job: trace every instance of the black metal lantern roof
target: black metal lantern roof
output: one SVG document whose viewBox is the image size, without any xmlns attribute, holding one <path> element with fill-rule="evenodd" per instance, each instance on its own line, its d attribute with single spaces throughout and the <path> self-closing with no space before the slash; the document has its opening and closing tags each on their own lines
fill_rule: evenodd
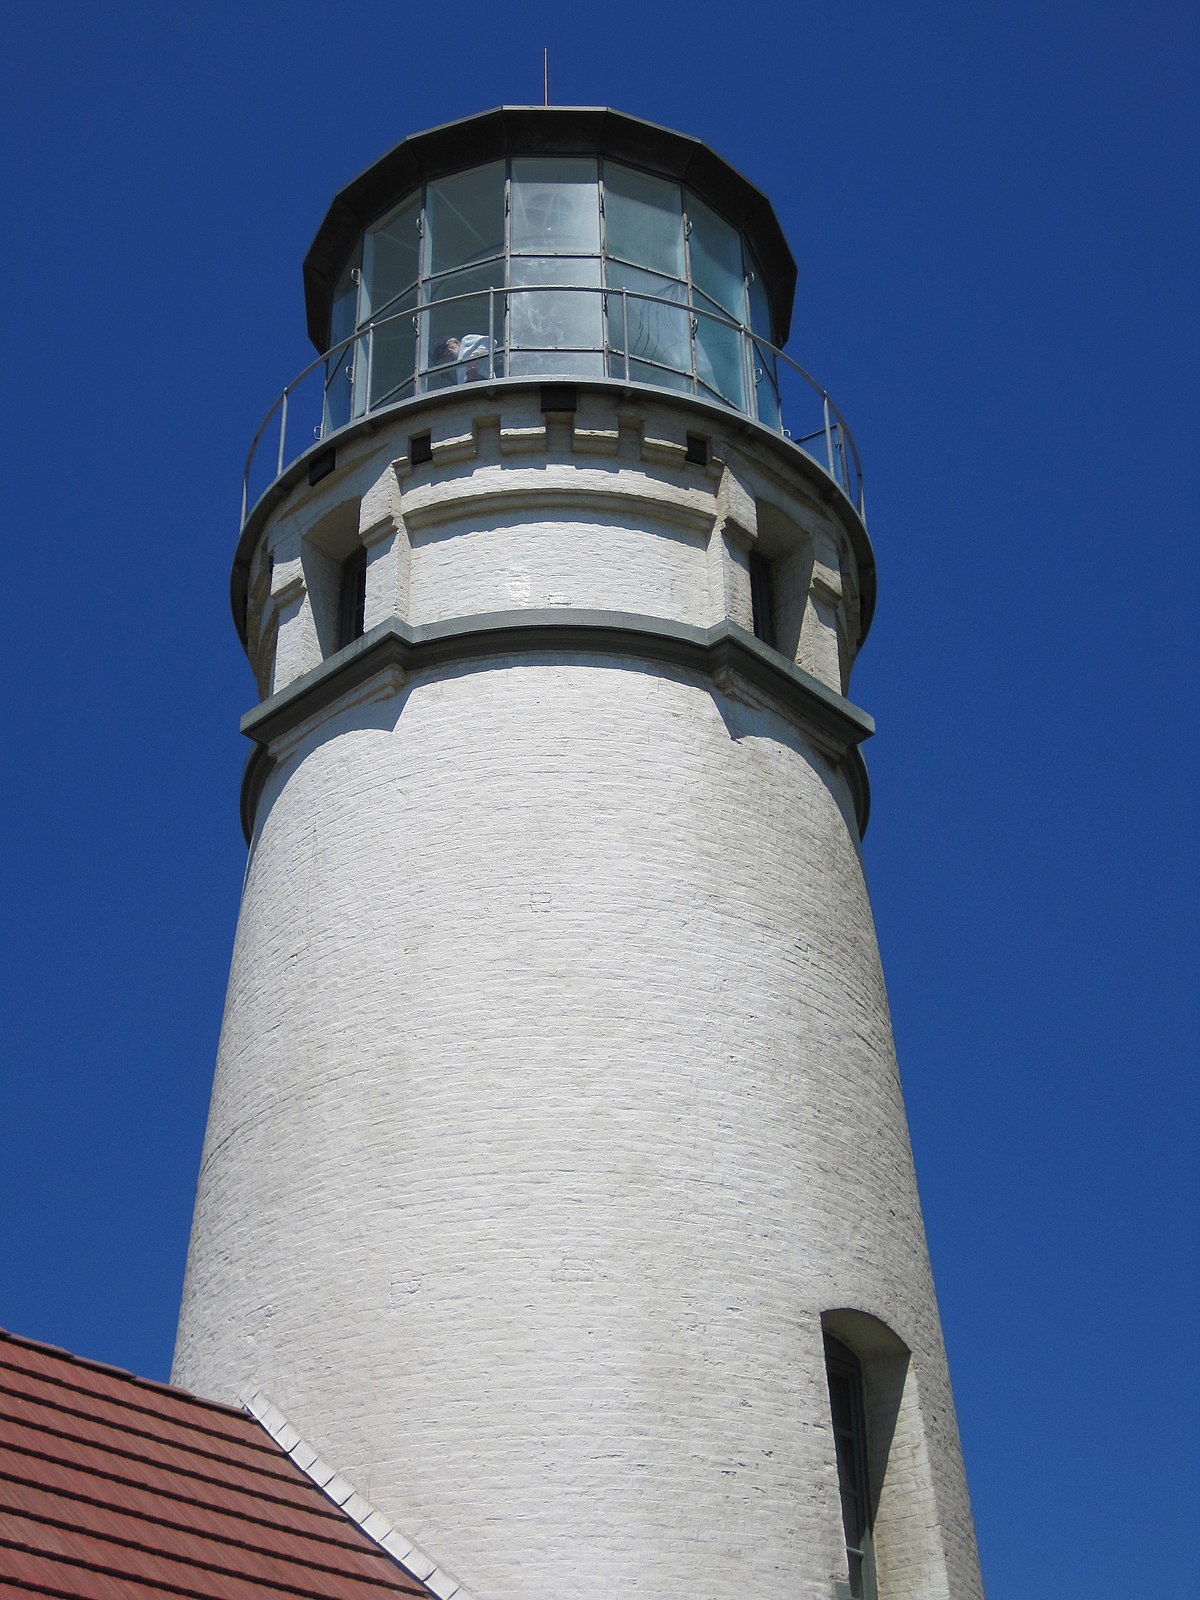
<svg viewBox="0 0 1200 1600">
<path fill-rule="evenodd" d="M 797 268 L 770 203 L 762 192 L 697 139 L 608 108 L 504 106 L 406 138 L 336 195 L 304 260 L 304 281 L 309 335 L 319 352 L 326 348 L 333 288 L 355 243 L 370 224 L 426 181 L 510 155 L 604 155 L 677 182 L 692 190 L 741 231 L 749 243 L 760 266 L 771 309 L 775 342 L 782 347 L 788 336 Z"/>
</svg>

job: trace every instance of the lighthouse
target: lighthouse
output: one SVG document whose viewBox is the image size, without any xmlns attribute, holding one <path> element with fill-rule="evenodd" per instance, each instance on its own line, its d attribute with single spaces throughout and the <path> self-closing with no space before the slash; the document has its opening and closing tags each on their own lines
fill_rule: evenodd
<svg viewBox="0 0 1200 1600">
<path fill-rule="evenodd" d="M 769 1600 L 967 1600 L 981 1593 L 971 1518 L 861 852 L 869 792 L 860 747 L 874 726 L 850 690 L 876 597 L 858 454 L 840 410 L 785 352 L 797 268 L 766 197 L 698 140 L 607 109 L 506 107 L 408 138 L 335 196 L 304 263 L 308 329 L 318 357 L 279 397 L 251 450 L 232 580 L 234 616 L 259 687 L 241 804 L 249 851 L 184 1287 L 173 1378 L 223 1402 L 260 1398 L 390 1526 L 404 1531 L 465 1598 L 575 1600 L 614 1594 Z"/>
</svg>

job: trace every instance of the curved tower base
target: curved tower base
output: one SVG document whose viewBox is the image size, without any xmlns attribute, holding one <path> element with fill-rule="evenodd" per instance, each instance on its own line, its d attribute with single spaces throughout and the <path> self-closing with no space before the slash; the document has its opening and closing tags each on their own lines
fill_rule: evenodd
<svg viewBox="0 0 1200 1600">
<path fill-rule="evenodd" d="M 254 826 L 189 1261 L 174 1377 L 226 1401 L 262 1389 L 337 1470 L 480 1600 L 586 1600 L 609 1592 L 829 1600 L 849 1575 L 826 1352 L 848 1349 L 862 1385 L 859 1429 L 878 1593 L 896 1600 L 979 1594 L 973 1537 L 859 844 L 866 789 L 855 747 L 871 726 L 841 693 L 862 604 L 864 535 L 844 500 L 793 447 L 690 401 L 639 395 L 636 422 L 621 391 L 596 383 L 569 419 L 539 413 L 536 389 L 452 394 L 339 448 L 337 473 L 282 500 L 257 530 L 250 640 L 270 695 L 246 725 L 261 745 Z M 364 637 L 327 652 L 337 573 L 358 545 L 368 552 Z M 752 636 L 751 552 L 772 563 L 776 648 Z M 432 461 L 414 464 L 408 445 L 417 417 L 432 430 Z"/>
</svg>

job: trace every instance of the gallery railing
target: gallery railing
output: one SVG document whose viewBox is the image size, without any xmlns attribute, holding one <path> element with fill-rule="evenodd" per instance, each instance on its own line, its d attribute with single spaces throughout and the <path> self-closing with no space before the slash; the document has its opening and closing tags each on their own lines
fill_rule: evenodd
<svg viewBox="0 0 1200 1600">
<path fill-rule="evenodd" d="M 538 284 L 489 289 L 394 311 L 350 335 L 310 364 L 286 386 L 264 417 L 249 450 L 242 482 L 242 524 L 263 492 L 315 443 L 405 400 L 462 384 L 600 377 L 699 395 L 751 417 L 789 440 L 828 473 L 866 522 L 861 463 L 850 430 L 826 391 L 795 361 L 751 330 L 717 314 L 632 290 L 573 285 Z M 457 351 L 438 338 L 455 314 L 462 329 Z M 599 301 L 594 317 L 584 296 Z M 580 342 L 582 332 L 592 332 L 594 343 Z"/>
</svg>

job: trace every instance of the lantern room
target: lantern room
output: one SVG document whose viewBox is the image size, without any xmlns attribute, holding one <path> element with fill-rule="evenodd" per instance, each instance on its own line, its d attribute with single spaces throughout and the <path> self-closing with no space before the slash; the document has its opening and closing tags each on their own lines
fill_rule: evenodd
<svg viewBox="0 0 1200 1600">
<path fill-rule="evenodd" d="M 849 428 L 822 385 L 785 353 L 797 274 L 795 263 L 767 197 L 699 140 L 606 108 L 502 107 L 407 138 L 336 195 L 304 260 L 308 334 L 318 354 L 278 395 L 253 438 L 243 479 L 242 520 L 286 488 L 297 471 L 325 471 L 344 437 L 380 426 L 384 415 L 462 388 L 545 382 L 662 390 L 743 418 L 796 446 L 834 481 L 865 523 L 861 467 Z"/>
<path fill-rule="evenodd" d="M 680 391 L 722 403 L 777 429 L 782 421 L 776 351 L 786 336 L 796 268 L 765 196 L 697 141 L 610 110 L 508 107 L 422 134 L 402 144 L 335 198 L 305 263 L 310 335 L 326 359 L 323 431 L 328 432 L 381 407 L 450 385 L 507 378 L 607 378 Z"/>
</svg>

